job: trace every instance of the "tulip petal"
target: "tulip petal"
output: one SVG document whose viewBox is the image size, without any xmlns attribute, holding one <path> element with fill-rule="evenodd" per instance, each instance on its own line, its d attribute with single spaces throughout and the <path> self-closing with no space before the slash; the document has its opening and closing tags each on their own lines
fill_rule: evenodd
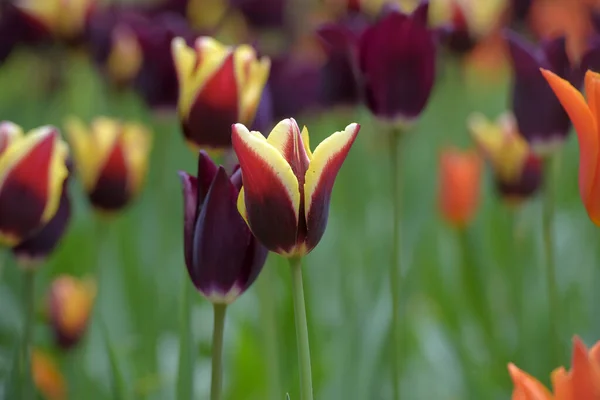
<svg viewBox="0 0 600 400">
<path fill-rule="evenodd" d="M 108 211 L 114 211 L 119 210 L 126 206 L 132 198 L 132 194 L 129 189 L 128 180 L 128 168 L 123 147 L 120 145 L 115 145 L 110 152 L 105 162 L 104 166 L 100 169 L 95 185 L 88 194 L 91 203 L 98 209 Z"/>
<path fill-rule="evenodd" d="M 291 167 L 294 174 L 298 179 L 300 187 L 304 184 L 304 177 L 308 168 L 310 159 L 307 154 L 305 145 L 303 142 L 303 136 L 297 123 L 292 117 L 281 121 L 275 126 L 267 138 L 267 142 L 277 149 Z"/>
<path fill-rule="evenodd" d="M 132 195 L 137 194 L 141 189 L 147 174 L 149 153 L 151 148 L 152 138 L 150 133 L 143 125 L 135 123 L 125 123 L 123 126 L 123 131 L 120 142 L 123 149 L 128 172 L 127 176 L 128 184 L 128 192 Z"/>
<path fill-rule="evenodd" d="M 240 216 L 236 206 L 236 199 L 238 193 L 231 183 L 224 168 L 220 166 L 201 208 L 194 230 L 193 259 L 188 269 L 191 278 L 195 285 L 211 302 L 229 304 L 234 300 L 250 285 L 249 278 L 256 279 L 251 263 L 245 263 L 248 251 L 254 253 L 254 248 L 249 245 L 253 237 L 246 224 Z"/>
<path fill-rule="evenodd" d="M 582 94 L 578 91 L 568 82 L 552 72 L 547 70 L 541 69 L 542 73 L 572 121 L 578 137 L 580 155 L 579 176 L 580 195 L 584 203 L 588 206 L 591 192 L 594 182 L 599 146 L 597 134 L 597 125 L 593 116 L 592 112 L 586 103 Z"/>
<path fill-rule="evenodd" d="M 239 96 L 239 111 L 240 109 L 239 121 L 247 125 L 251 124 L 254 119 L 263 91 L 269 77 L 270 65 L 270 60 L 264 56 L 261 60 L 256 60 L 256 53 L 254 49 L 247 45 L 240 45 L 235 51 L 234 57 L 235 71 L 235 76 L 240 95 Z"/>
<path fill-rule="evenodd" d="M 304 195 L 305 213 L 307 228 L 306 245 L 308 252 L 317 245 L 324 233 L 327 223 L 331 193 L 338 173 L 360 129 L 360 125 L 354 123 L 347 126 L 344 131 L 336 132 L 319 144 L 315 150 L 305 178 Z"/>
<path fill-rule="evenodd" d="M 588 350 L 581 340 L 575 336 L 573 346 L 571 376 L 571 387 L 573 391 L 573 398 L 579 400 L 593 400 L 597 399 L 597 394 L 595 386 L 595 376 L 592 367 L 588 358 Z"/>
<path fill-rule="evenodd" d="M 197 178 L 183 171 L 179 171 L 179 175 L 183 186 L 184 212 L 184 255 L 186 266 L 191 267 L 192 257 L 193 233 L 197 216 L 198 206 L 198 182 Z"/>
<path fill-rule="evenodd" d="M 71 201 L 68 193 L 67 182 L 65 182 L 58 209 L 54 217 L 37 232 L 12 249 L 14 255 L 22 266 L 33 266 L 42 261 L 53 252 L 62 239 L 71 217 Z"/>
<path fill-rule="evenodd" d="M 570 376 L 564 367 L 560 367 L 552 371 L 551 378 L 553 389 L 554 394 L 556 399 L 567 400 L 574 399 L 572 392 Z"/>
<path fill-rule="evenodd" d="M 37 228 L 50 220 L 58 208 L 63 183 L 68 173 L 65 163 L 68 151 L 66 146 L 59 138 L 59 134 L 56 128 L 47 126 L 33 131 L 24 138 L 11 145 L 0 159 L 0 239 L 10 244 L 14 244 L 34 232 Z"/>
<path fill-rule="evenodd" d="M 511 363 L 508 366 L 510 375 L 513 381 L 514 386 L 513 399 L 544 400 L 552 400 L 553 396 L 546 387 L 543 386 L 540 382 Z"/>
<path fill-rule="evenodd" d="M 246 216 L 251 230 L 256 236 L 269 250 L 284 253 L 292 250 L 296 243 L 300 205 L 300 193 L 297 179 L 288 163 L 278 150 L 274 147 L 259 133 L 251 133 L 243 124 L 234 124 L 232 131 L 233 146 L 240 162 L 243 180 L 243 191 L 239 193 L 243 198 L 244 209 L 240 209 L 240 213 Z"/>
<path fill-rule="evenodd" d="M 11 122 L 7 121 L 0 122 L 0 156 L 14 140 L 19 138 L 23 136 L 23 132 L 21 127 Z"/>
</svg>

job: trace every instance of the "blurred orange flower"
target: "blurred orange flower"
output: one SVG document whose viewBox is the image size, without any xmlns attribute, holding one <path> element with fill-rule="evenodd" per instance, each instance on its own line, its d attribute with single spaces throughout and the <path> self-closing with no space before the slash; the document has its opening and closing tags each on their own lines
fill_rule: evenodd
<svg viewBox="0 0 600 400">
<path fill-rule="evenodd" d="M 31 370 L 34 383 L 37 389 L 44 399 L 49 400 L 63 400 L 67 399 L 67 389 L 64 377 L 63 376 L 53 359 L 47 354 L 37 349 L 33 349 L 31 356 Z"/>
<path fill-rule="evenodd" d="M 571 370 L 567 371 L 564 367 L 559 367 L 552 372 L 551 378 L 554 394 L 533 377 L 521 370 L 512 363 L 507 366 L 514 385 L 512 400 L 595 400 L 600 399 L 600 341 L 595 344 L 589 352 L 587 348 L 579 338 L 575 337 L 573 342 L 572 363 Z"/>
<path fill-rule="evenodd" d="M 458 227 L 462 227 L 468 224 L 475 214 L 479 202 L 482 170 L 482 160 L 479 154 L 473 150 L 464 151 L 454 148 L 447 148 L 442 151 L 440 165 L 439 196 L 439 204 L 442 215 L 448 222 Z"/>
</svg>

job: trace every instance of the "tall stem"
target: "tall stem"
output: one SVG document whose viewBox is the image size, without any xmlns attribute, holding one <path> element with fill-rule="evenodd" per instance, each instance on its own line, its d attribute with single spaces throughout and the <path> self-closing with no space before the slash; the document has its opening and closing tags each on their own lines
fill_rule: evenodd
<svg viewBox="0 0 600 400">
<path fill-rule="evenodd" d="M 560 343 L 559 328 L 560 314 L 558 296 L 558 290 L 556 280 L 556 271 L 554 251 L 554 214 L 555 202 L 554 177 L 554 166 L 557 161 L 556 156 L 551 156 L 546 159 L 546 177 L 544 185 L 543 227 L 543 245 L 545 256 L 546 281 L 548 301 L 548 314 L 550 325 L 549 335 L 552 358 L 552 365 L 559 365 L 561 352 Z"/>
<path fill-rule="evenodd" d="M 301 258 L 290 258 L 289 261 L 292 272 L 292 292 L 293 296 L 295 320 L 300 376 L 301 400 L 313 400 L 313 395 L 312 376 L 311 367 L 308 328 L 302 276 L 301 262 Z"/>
<path fill-rule="evenodd" d="M 263 322 L 264 336 L 264 341 L 268 382 L 268 400 L 280 400 L 282 395 L 279 364 L 278 339 L 276 321 L 276 313 L 275 302 L 273 302 L 274 272 L 272 263 L 268 263 L 261 273 L 261 277 L 257 283 L 257 288 L 260 305 L 261 321 Z"/>
<path fill-rule="evenodd" d="M 227 304 L 214 304 L 214 320 L 213 333 L 212 356 L 211 396 L 210 400 L 220 400 L 222 392 L 222 361 L 224 329 Z"/>
<path fill-rule="evenodd" d="M 23 334 L 21 346 L 21 380 L 22 400 L 29 400 L 33 399 L 33 387 L 30 363 L 31 363 L 30 352 L 30 347 L 32 343 L 34 304 L 34 293 L 35 271 L 28 269 L 23 272 L 24 283 L 23 292 L 24 318 Z"/>
<path fill-rule="evenodd" d="M 401 197 L 402 186 L 399 173 L 401 166 L 400 150 L 399 145 L 400 133 L 396 130 L 390 130 L 390 147 L 392 203 L 392 223 L 393 227 L 392 242 L 392 256 L 389 273 L 389 279 L 392 305 L 391 309 L 392 313 L 391 318 L 391 359 L 393 400 L 398 400 L 400 397 L 400 343 L 401 339 L 400 334 L 400 286 L 401 282 L 400 259 Z"/>
</svg>

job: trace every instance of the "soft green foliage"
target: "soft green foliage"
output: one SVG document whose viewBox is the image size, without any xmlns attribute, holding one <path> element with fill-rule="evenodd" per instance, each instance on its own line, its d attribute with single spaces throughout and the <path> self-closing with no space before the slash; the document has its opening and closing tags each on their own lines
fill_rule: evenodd
<svg viewBox="0 0 600 400">
<path fill-rule="evenodd" d="M 191 346 L 179 346 L 184 294 L 184 266 L 182 244 L 182 201 L 177 169 L 195 172 L 195 157 L 184 144 L 175 117 L 153 117 L 134 96 L 107 93 L 86 60 L 76 55 L 62 61 L 65 88 L 48 95 L 49 61 L 45 56 L 16 52 L 0 70 L 0 116 L 29 128 L 48 123 L 59 124 L 68 113 L 87 118 L 102 114 L 138 119 L 154 126 L 155 144 L 147 188 L 132 207 L 105 225 L 106 232 L 99 236 L 95 216 L 86 202 L 79 184 L 72 185 L 76 212 L 68 235 L 50 261 L 40 270 L 36 286 L 37 306 L 41 311 L 50 280 L 62 272 L 80 276 L 99 273 L 99 291 L 94 317 L 81 347 L 66 355 L 54 350 L 69 381 L 71 399 L 112 399 L 121 379 L 131 399 L 170 400 L 191 378 L 196 399 L 209 398 L 212 305 L 195 292 L 191 297 Z M 442 70 L 433 98 L 423 118 L 404 140 L 402 177 L 404 181 L 401 310 L 403 322 L 402 398 L 409 399 L 507 399 L 512 388 L 505 366 L 510 361 L 542 379 L 556 366 L 549 364 L 547 303 L 541 251 L 541 202 L 537 198 L 512 211 L 497 199 L 488 178 L 478 218 L 462 238 L 439 219 L 436 200 L 438 153 L 443 144 L 469 145 L 464 119 L 473 110 L 496 116 L 506 105 L 505 85 L 482 85 L 468 92 L 455 69 Z M 331 113 L 317 117 L 293 116 L 310 128 L 314 147 L 321 139 L 355 120 L 364 126 L 340 174 L 333 192 L 328 229 L 320 245 L 303 262 L 315 391 L 317 399 L 389 399 L 389 287 L 387 275 L 392 233 L 388 153 L 384 135 L 364 109 L 353 113 Z M 598 303 L 600 234 L 588 219 L 578 197 L 576 138 L 571 137 L 563 152 L 557 186 L 556 246 L 558 282 L 562 307 L 560 332 L 563 343 L 561 362 L 567 365 L 570 338 L 577 333 L 590 344 L 600 336 L 600 320 L 593 305 Z M 265 400 L 269 391 L 264 327 L 257 290 L 266 275 L 228 310 L 225 333 L 224 392 L 225 399 Z M 289 269 L 284 259 L 271 255 L 267 266 L 271 271 L 270 301 L 275 311 L 281 392 L 277 397 L 299 398 L 296 345 Z M 20 296 L 23 278 L 11 261 L 5 262 L 0 282 L 0 397 L 8 387 L 22 319 Z M 35 329 L 35 345 L 51 350 L 52 338 L 40 311 Z M 185 349 L 194 365 L 190 376 L 178 376 L 179 349 Z M 466 263 L 471 273 L 463 273 L 462 263 Z"/>
</svg>

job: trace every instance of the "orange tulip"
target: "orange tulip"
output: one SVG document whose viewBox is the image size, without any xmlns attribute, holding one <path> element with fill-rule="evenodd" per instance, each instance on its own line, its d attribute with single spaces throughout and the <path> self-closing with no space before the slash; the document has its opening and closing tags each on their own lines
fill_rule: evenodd
<svg viewBox="0 0 600 400">
<path fill-rule="evenodd" d="M 596 225 L 600 226 L 600 185 L 597 178 L 597 170 L 600 163 L 600 132 L 599 128 L 600 108 L 600 74 L 588 71 L 585 77 L 585 89 L 588 99 L 587 103 L 582 94 L 568 82 L 550 71 L 542 69 L 542 73 L 548 82 L 572 121 L 577 133 L 580 154 L 579 171 L 579 183 L 580 195 L 590 218 Z"/>
<path fill-rule="evenodd" d="M 37 349 L 33 349 L 31 356 L 31 370 L 34 383 L 38 391 L 45 400 L 63 400 L 67 399 L 67 386 L 64 378 L 54 360 L 47 354 Z"/>
<path fill-rule="evenodd" d="M 571 371 L 567 371 L 561 366 L 552 372 L 551 378 L 554 394 L 533 377 L 521 370 L 512 363 L 508 365 L 509 372 L 513 381 L 514 388 L 511 400 L 595 400 L 600 399 L 600 341 L 589 351 L 579 338 L 575 336 L 573 346 Z"/>
<path fill-rule="evenodd" d="M 468 224 L 475 214 L 478 205 L 480 192 L 482 167 L 482 159 L 476 151 L 471 150 L 467 151 L 461 151 L 454 148 L 444 149 L 441 155 L 440 167 L 439 196 L 439 203 L 442 215 L 448 222 L 458 227 L 462 227 Z"/>
</svg>

